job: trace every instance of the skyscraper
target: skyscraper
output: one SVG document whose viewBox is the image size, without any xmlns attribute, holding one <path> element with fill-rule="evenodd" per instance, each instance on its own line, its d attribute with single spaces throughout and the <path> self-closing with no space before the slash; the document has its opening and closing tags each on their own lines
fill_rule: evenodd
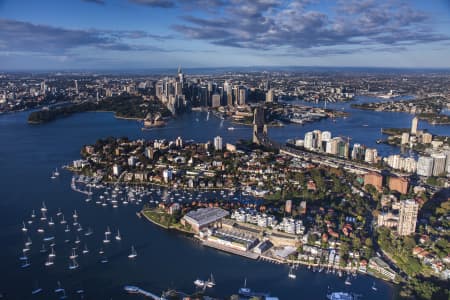
<svg viewBox="0 0 450 300">
<path fill-rule="evenodd" d="M 414 199 L 407 199 L 409 200 L 404 200 L 400 202 L 399 219 L 398 224 L 397 231 L 399 235 L 404 236 L 409 235 L 415 232 L 418 213 L 419 206 Z"/>
<path fill-rule="evenodd" d="M 218 136 L 214 138 L 214 149 L 217 151 L 221 151 L 223 147 L 223 142 L 222 137 Z"/>
<path fill-rule="evenodd" d="M 246 100 L 247 92 L 246 88 L 242 87 L 239 90 L 239 105 L 242 106 L 246 104 Z"/>
<path fill-rule="evenodd" d="M 419 120 L 417 116 L 415 117 L 414 117 L 412 121 L 411 132 L 412 135 L 416 135 L 417 133 L 418 124 L 418 120 Z"/>
<path fill-rule="evenodd" d="M 266 92 L 266 100 L 265 98 L 266 103 L 272 103 L 273 101 L 273 91 L 274 90 L 270 89 Z"/>
</svg>

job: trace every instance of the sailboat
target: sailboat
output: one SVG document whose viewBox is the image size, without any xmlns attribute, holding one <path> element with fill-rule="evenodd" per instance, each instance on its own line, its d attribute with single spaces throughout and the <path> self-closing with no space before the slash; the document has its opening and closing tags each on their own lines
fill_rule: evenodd
<svg viewBox="0 0 450 300">
<path fill-rule="evenodd" d="M 87 236 L 93 235 L 92 234 L 93 232 L 91 228 L 89 227 L 87 231 L 86 231 L 84 235 Z"/>
<path fill-rule="evenodd" d="M 79 232 L 83 230 L 82 226 L 80 225 L 82 224 L 78 224 L 77 232 L 78 231 Z"/>
<path fill-rule="evenodd" d="M 25 243 L 26 248 L 27 247 L 31 245 L 32 245 L 32 241 L 30 237 L 28 237 L 26 242 Z"/>
<path fill-rule="evenodd" d="M 49 267 L 55 264 L 54 263 L 54 262 L 51 256 L 50 255 L 44 265 L 47 267 Z"/>
<path fill-rule="evenodd" d="M 70 230 L 69 225 L 66 225 L 66 227 L 64 231 L 66 232 L 70 232 Z"/>
<path fill-rule="evenodd" d="M 30 267 L 31 263 L 29 262 L 28 257 L 23 264 L 22 263 L 21 268 L 26 268 Z"/>
<path fill-rule="evenodd" d="M 54 222 L 51 216 L 50 219 L 48 223 L 49 226 L 53 226 L 54 224 Z"/>
<path fill-rule="evenodd" d="M 80 242 L 79 236 L 77 236 L 75 242 L 75 244 L 79 244 Z"/>
<path fill-rule="evenodd" d="M 371 288 L 373 289 L 371 290 L 377 291 L 377 288 L 374 281 L 373 284 Z"/>
<path fill-rule="evenodd" d="M 210 277 L 206 283 L 206 286 L 210 288 L 214 287 L 216 285 L 212 272 L 210 276 Z"/>
<path fill-rule="evenodd" d="M 35 295 L 40 293 L 44 290 L 38 286 L 38 282 L 36 281 L 35 285 L 32 291 L 31 292 L 32 295 Z"/>
<path fill-rule="evenodd" d="M 71 264 L 69 265 L 69 269 L 72 270 L 76 269 L 80 266 L 79 265 L 76 260 L 77 259 L 73 258 Z"/>
<path fill-rule="evenodd" d="M 46 211 L 42 211 L 42 213 L 41 211 L 42 215 L 40 219 L 42 221 L 43 221 L 47 220 L 46 213 Z"/>
<path fill-rule="evenodd" d="M 109 237 L 108 239 L 108 234 L 109 233 L 105 232 L 105 240 L 104 238 L 103 243 L 105 243 L 105 244 L 110 242 Z"/>
<path fill-rule="evenodd" d="M 89 252 L 89 251 L 87 247 L 87 244 L 85 244 L 85 246 L 82 252 L 84 254 L 90 253 Z"/>
<path fill-rule="evenodd" d="M 293 267 L 290 267 L 288 277 L 292 279 L 296 279 L 296 275 L 293 271 Z"/>
<path fill-rule="evenodd" d="M 66 224 L 67 222 L 64 217 L 64 215 L 62 215 L 62 220 L 61 218 L 60 224 Z"/>
<path fill-rule="evenodd" d="M 121 241 L 122 239 L 122 237 L 121 237 L 119 229 L 118 228 L 117 235 L 116 234 L 115 238 L 117 241 Z"/>
<path fill-rule="evenodd" d="M 64 291 L 64 289 L 61 284 L 60 281 L 57 281 L 57 288 L 55 288 L 54 292 L 56 293 L 60 293 Z"/>
<path fill-rule="evenodd" d="M 76 210 L 73 216 L 73 221 L 74 219 L 73 225 L 76 226 L 78 225 L 78 220 L 77 222 L 78 216 L 76 213 Z"/>
<path fill-rule="evenodd" d="M 42 206 L 40 210 L 42 211 L 40 212 L 46 212 L 47 210 L 47 206 L 46 208 L 45 202 L 42 202 Z"/>
<path fill-rule="evenodd" d="M 350 276 L 347 276 L 347 277 L 345 281 L 346 286 L 347 285 L 351 285 L 352 284 L 350 280 Z"/>
<path fill-rule="evenodd" d="M 61 207 L 60 209 L 59 207 L 57 214 L 55 215 L 59 216 L 62 215 Z"/>
<path fill-rule="evenodd" d="M 105 234 L 111 234 L 111 231 L 108 225 L 107 227 L 107 231 L 106 229 Z"/>
<path fill-rule="evenodd" d="M 25 222 L 23 222 L 22 232 L 23 230 L 23 232 L 27 232 L 28 230 L 25 225 Z"/>
<path fill-rule="evenodd" d="M 51 250 L 51 254 L 50 252 L 49 257 L 55 257 L 56 255 L 55 250 L 54 252 L 54 248 L 52 245 Z"/>
<path fill-rule="evenodd" d="M 31 218 L 35 218 L 36 217 L 35 210 L 32 210 L 31 217 Z"/>
<path fill-rule="evenodd" d="M 45 244 L 42 244 L 42 248 L 40 249 L 40 253 L 46 253 L 47 251 L 46 247 L 45 249 Z"/>
<path fill-rule="evenodd" d="M 78 255 L 76 253 L 76 248 L 72 248 L 72 251 L 70 256 L 69 257 L 70 259 L 74 259 L 78 257 Z"/>
<path fill-rule="evenodd" d="M 128 256 L 128 258 L 133 259 L 136 257 L 137 257 L 137 253 L 133 245 L 131 248 L 131 252 Z"/>
</svg>

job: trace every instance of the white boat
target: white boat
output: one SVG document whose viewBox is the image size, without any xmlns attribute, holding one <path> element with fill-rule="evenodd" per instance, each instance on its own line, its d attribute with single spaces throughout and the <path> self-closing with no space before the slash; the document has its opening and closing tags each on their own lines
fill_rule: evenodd
<svg viewBox="0 0 450 300">
<path fill-rule="evenodd" d="M 194 282 L 194 285 L 197 287 L 201 288 L 205 287 L 205 281 L 204 281 L 200 279 L 196 279 Z"/>
<path fill-rule="evenodd" d="M 228 130 L 231 131 L 235 130 L 237 128 L 232 127 L 228 127 Z"/>
<path fill-rule="evenodd" d="M 296 279 L 296 275 L 293 270 L 293 267 L 290 267 L 288 277 L 292 279 Z"/>
<path fill-rule="evenodd" d="M 43 221 L 47 220 L 46 213 L 45 211 L 42 211 L 42 215 L 40 219 L 42 221 Z"/>
<path fill-rule="evenodd" d="M 45 244 L 42 244 L 42 248 L 40 249 L 40 253 L 46 253 L 47 251 L 46 246 L 45 248 Z"/>
<path fill-rule="evenodd" d="M 32 241 L 30 237 L 28 237 L 26 242 L 25 243 L 26 248 L 27 247 L 31 245 L 32 245 Z"/>
<path fill-rule="evenodd" d="M 42 292 L 44 290 L 41 288 L 37 288 L 33 289 L 31 293 L 32 295 L 36 295 Z"/>
<path fill-rule="evenodd" d="M 107 228 L 105 232 L 105 234 L 109 234 L 107 235 L 111 234 L 111 231 L 108 225 Z"/>
<path fill-rule="evenodd" d="M 128 258 L 133 259 L 136 257 L 137 257 L 137 253 L 133 245 L 131 248 L 131 252 L 128 256 Z"/>
<path fill-rule="evenodd" d="M 104 238 L 103 243 L 106 243 L 104 244 L 109 243 L 110 243 L 110 241 L 108 237 L 108 235 L 105 231 L 105 240 Z"/>
<path fill-rule="evenodd" d="M 66 225 L 66 227 L 64 231 L 66 232 L 70 232 L 70 230 L 69 225 Z"/>
<path fill-rule="evenodd" d="M 371 290 L 377 291 L 377 288 L 374 281 L 373 284 L 371 288 L 373 289 Z"/>
<path fill-rule="evenodd" d="M 122 239 L 122 237 L 121 237 L 119 229 L 118 228 L 117 235 L 116 234 L 115 238 L 117 241 L 121 241 Z"/>
<path fill-rule="evenodd" d="M 345 281 L 346 286 L 347 285 L 351 285 L 352 284 L 350 280 L 350 276 L 347 276 L 347 277 Z"/>
<path fill-rule="evenodd" d="M 56 293 L 60 293 L 64 291 L 64 289 L 61 284 L 60 281 L 57 281 L 57 288 L 55 288 L 54 292 Z"/>
<path fill-rule="evenodd" d="M 25 222 L 23 222 L 22 232 L 23 230 L 23 232 L 27 232 L 28 230 L 25 225 Z"/>
<path fill-rule="evenodd" d="M 51 216 L 50 219 L 48 223 L 49 226 L 53 226 L 54 224 L 54 222 Z"/>
<path fill-rule="evenodd" d="M 32 210 L 31 217 L 31 218 L 35 218 L 36 217 L 35 210 Z"/>
<path fill-rule="evenodd" d="M 80 242 L 79 236 L 77 236 L 75 242 L 77 244 L 81 243 Z"/>
<path fill-rule="evenodd" d="M 83 230 L 81 224 L 78 224 L 77 232 L 78 231 L 79 232 Z"/>
<path fill-rule="evenodd" d="M 78 255 L 76 253 L 76 248 L 72 248 L 72 251 L 70 256 L 69 257 L 70 259 L 74 259 L 78 257 Z"/>
<path fill-rule="evenodd" d="M 42 228 L 38 228 L 37 231 L 39 233 L 44 233 L 44 229 Z"/>
<path fill-rule="evenodd" d="M 61 216 L 62 214 L 61 208 L 59 208 L 57 213 L 56 214 L 57 216 Z"/>
<path fill-rule="evenodd" d="M 43 241 L 46 242 L 52 241 L 56 238 L 54 236 L 51 236 L 43 238 Z"/>
<path fill-rule="evenodd" d="M 89 253 L 89 251 L 86 244 L 85 245 L 85 246 L 83 250 L 82 251 L 83 254 L 85 254 Z"/>
<path fill-rule="evenodd" d="M 206 286 L 209 288 L 211 288 L 215 286 L 216 285 L 212 272 L 211 275 L 207 282 L 206 281 Z"/>
<path fill-rule="evenodd" d="M 30 267 L 31 264 L 27 258 L 25 261 L 21 266 L 21 268 L 26 268 Z"/>
<path fill-rule="evenodd" d="M 62 220 L 61 218 L 60 224 L 66 224 L 67 222 L 64 217 L 64 215 L 62 215 Z"/>
<path fill-rule="evenodd" d="M 93 234 L 93 232 L 91 228 L 89 227 L 87 231 L 86 231 L 84 235 L 87 236 L 89 236 Z"/>
<path fill-rule="evenodd" d="M 56 255 L 56 254 L 53 247 L 51 247 L 51 253 L 47 256 L 51 257 L 55 257 Z"/>
<path fill-rule="evenodd" d="M 343 292 L 335 292 L 328 294 L 327 297 L 330 300 L 354 300 L 355 298 L 352 294 Z"/>
<path fill-rule="evenodd" d="M 49 267 L 53 265 L 54 265 L 54 261 L 53 261 L 52 257 L 49 256 L 47 260 L 44 265 L 47 267 Z"/>
<path fill-rule="evenodd" d="M 42 211 L 40 212 L 46 212 L 47 210 L 47 206 L 46 208 L 45 202 L 42 202 L 42 206 L 40 210 Z"/>
<path fill-rule="evenodd" d="M 79 266 L 79 265 L 76 260 L 77 259 L 73 258 L 71 264 L 69 265 L 69 269 L 72 270 L 74 270 L 78 268 Z"/>
</svg>

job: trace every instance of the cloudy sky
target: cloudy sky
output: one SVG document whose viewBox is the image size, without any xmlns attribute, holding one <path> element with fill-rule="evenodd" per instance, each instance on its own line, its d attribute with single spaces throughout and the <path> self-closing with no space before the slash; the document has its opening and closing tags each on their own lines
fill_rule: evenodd
<svg viewBox="0 0 450 300">
<path fill-rule="evenodd" d="M 450 67 L 450 0 L 38 0 L 0 0 L 0 69 L 143 69 L 172 67 L 180 64 L 186 67 L 260 66 L 364 66 L 387 67 Z"/>
</svg>

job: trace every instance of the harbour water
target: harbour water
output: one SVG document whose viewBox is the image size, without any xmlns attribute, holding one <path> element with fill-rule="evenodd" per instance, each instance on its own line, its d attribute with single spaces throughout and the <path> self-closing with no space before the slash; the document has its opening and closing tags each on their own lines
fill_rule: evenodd
<svg viewBox="0 0 450 300">
<path fill-rule="evenodd" d="M 396 287 L 379 280 L 375 280 L 378 292 L 371 290 L 374 278 L 358 275 L 351 286 L 344 285 L 345 275 L 342 279 L 332 274 L 314 273 L 302 267 L 297 270 L 295 280 L 288 280 L 288 267 L 235 256 L 204 247 L 181 234 L 167 231 L 136 217 L 137 205 L 122 206 L 116 209 L 84 202 L 86 195 L 72 191 L 70 185 L 72 176 L 69 172 L 60 170 L 61 175 L 54 180 L 50 179 L 51 173 L 55 168 L 79 158 L 79 153 L 82 145 L 93 143 L 99 138 L 109 136 L 152 139 L 157 138 L 173 139 L 178 136 L 199 141 L 211 140 L 218 135 L 232 143 L 241 138 L 250 138 L 251 128 L 231 124 L 211 116 L 208 121 L 205 112 L 194 112 L 180 117 L 170 122 L 167 127 L 141 132 L 141 124 L 135 121 L 116 120 L 111 113 L 82 113 L 40 126 L 31 126 L 26 123 L 27 112 L 0 116 L 0 246 L 0 263 L 1 269 L 0 292 L 5 299 L 59 299 L 54 291 L 59 280 L 71 299 L 79 299 L 82 295 L 75 291 L 83 289 L 86 299 L 139 299 L 141 296 L 124 294 L 123 285 L 135 285 L 155 293 L 171 288 L 189 293 L 195 290 L 193 282 L 197 277 L 206 278 L 213 272 L 217 285 L 207 292 L 211 295 L 224 297 L 237 291 L 247 277 L 247 285 L 256 291 L 268 291 L 282 299 L 325 299 L 328 286 L 334 290 L 350 291 L 363 295 L 363 299 L 392 299 Z M 270 128 L 269 134 L 272 138 L 282 142 L 289 138 L 302 137 L 306 131 L 315 129 L 330 130 L 335 135 L 349 135 L 353 137 L 352 141 L 379 148 L 382 156 L 399 151 L 391 146 L 374 144 L 382 127 L 408 127 L 413 116 L 402 113 L 382 113 L 352 110 L 348 104 L 331 104 L 327 106 L 342 107 L 352 115 L 345 119 L 327 120 L 305 125 L 290 125 L 280 128 Z M 27 221 L 34 208 L 39 219 L 41 205 L 44 200 L 48 209 L 48 216 L 54 216 L 61 209 L 69 223 L 73 222 L 71 215 L 76 208 L 79 217 L 78 221 L 85 228 L 92 227 L 94 233 L 88 237 L 81 235 L 77 261 L 80 268 L 68 270 L 70 249 L 77 235 L 74 231 L 67 237 L 61 224 L 55 222 L 55 229 L 51 229 L 54 236 L 56 254 L 54 266 L 48 268 L 44 266 L 47 256 L 40 253 L 43 235 L 38 235 L 35 231 L 21 232 L 22 221 Z M 33 243 L 29 252 L 30 267 L 23 269 L 19 258 L 28 236 L 32 238 Z M 108 225 L 114 234 L 119 227 L 123 240 L 117 243 L 112 236 L 110 245 L 101 244 Z M 435 134 L 448 134 L 448 126 L 431 126 L 421 121 L 420 128 L 426 128 Z M 104 247 L 110 261 L 102 265 L 97 251 Z M 128 257 L 131 245 L 135 246 L 138 256 L 131 261 Z M 91 251 L 89 255 L 81 256 L 85 242 Z M 38 285 L 44 292 L 32 296 L 31 292 Z M 234 131 L 226 130 L 231 126 L 236 127 Z"/>
</svg>

